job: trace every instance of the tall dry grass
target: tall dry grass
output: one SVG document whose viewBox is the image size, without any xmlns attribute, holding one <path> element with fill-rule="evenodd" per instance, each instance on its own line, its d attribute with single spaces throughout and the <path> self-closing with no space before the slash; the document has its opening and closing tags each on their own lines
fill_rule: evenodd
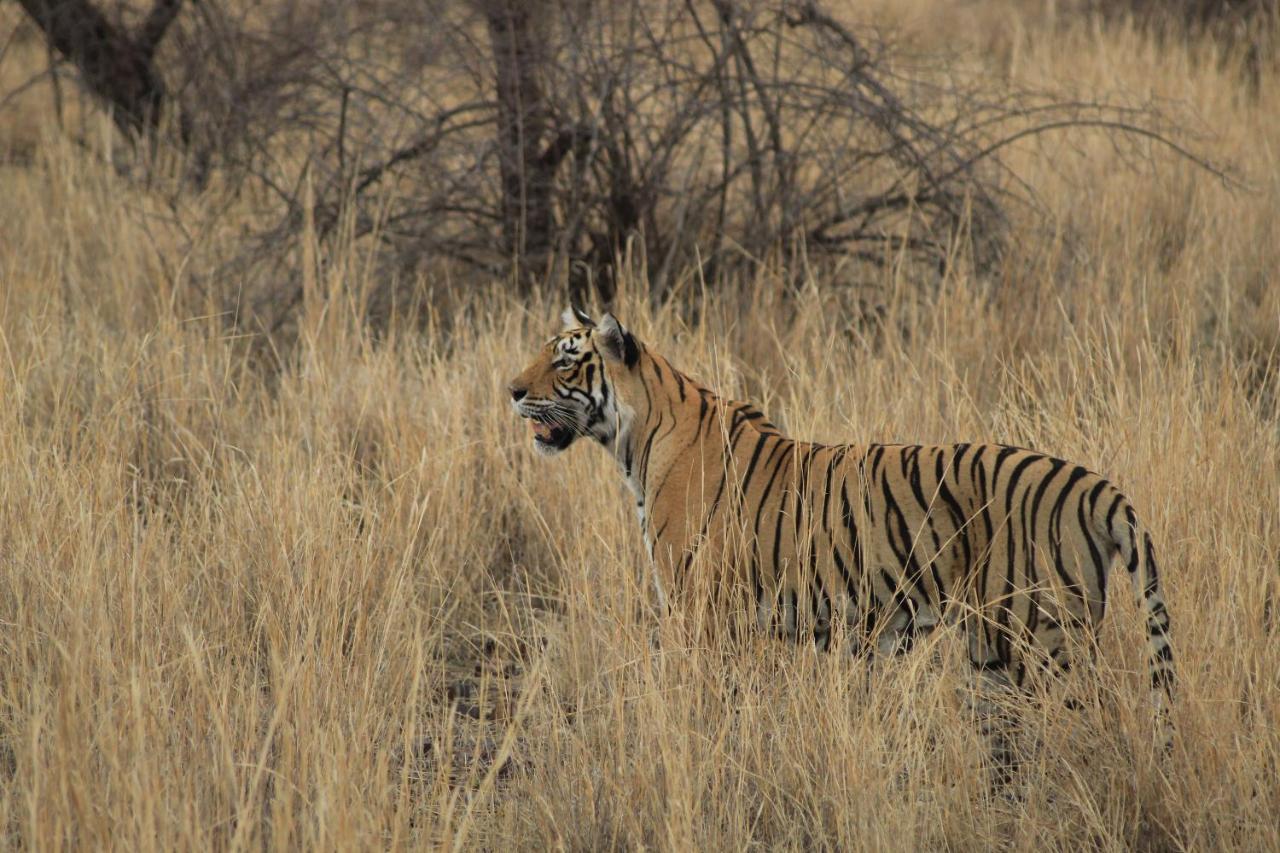
<svg viewBox="0 0 1280 853">
<path fill-rule="evenodd" d="M 6 846 L 151 848 L 562 847 L 937 849 L 1015 848 L 1276 849 L 1280 842 L 1280 436 L 1274 376 L 1280 325 L 1276 75 L 1265 81 L 1259 102 L 1244 98 L 1232 69 L 1197 51 L 1160 53 L 1135 33 L 1097 31 L 994 0 L 963 16 L 934 0 L 887 8 L 928 48 L 931 17 L 999 74 L 1185 99 L 1214 130 L 1213 154 L 1240 164 L 1254 189 L 1232 195 L 1172 161 L 1132 174 L 1103 139 L 1084 139 L 1019 163 L 1062 227 L 1026 231 L 1004 276 L 981 282 L 958 275 L 930 294 L 901 273 L 866 282 L 826 276 L 785 300 L 767 274 L 706 300 L 696 323 L 647 307 L 633 278 L 620 312 L 642 337 L 721 390 L 756 398 L 793 433 L 828 440 L 997 440 L 1050 450 L 1111 475 L 1134 499 L 1159 543 L 1180 679 L 1173 755 L 1152 754 L 1139 618 L 1124 585 L 1115 585 L 1092 702 L 1078 713 L 1031 700 L 1020 711 L 1024 765 L 1011 791 L 989 791 L 981 742 L 958 700 L 965 668 L 951 636 L 869 673 L 845 658 L 767 641 L 707 650 L 655 635 L 634 521 L 611 463 L 589 446 L 550 462 L 534 454 L 501 389 L 554 326 L 559 305 L 513 303 L 498 286 L 373 340 L 362 326 L 359 299 L 368 260 L 355 254 L 310 276 L 296 348 L 272 371 L 257 342 L 231 336 L 183 290 L 182 257 L 154 201 L 46 126 L 31 157 L 0 168 L 0 818 Z M 0 134 L 31 141 L 33 130 L 12 118 Z M 233 241 L 235 220 L 201 240 Z"/>
</svg>

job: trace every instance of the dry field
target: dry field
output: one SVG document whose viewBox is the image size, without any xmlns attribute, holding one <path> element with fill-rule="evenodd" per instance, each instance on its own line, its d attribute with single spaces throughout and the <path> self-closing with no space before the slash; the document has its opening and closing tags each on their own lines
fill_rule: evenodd
<svg viewBox="0 0 1280 853">
<path fill-rule="evenodd" d="M 1051 17 L 1039 3 L 914 1 L 866 8 L 927 48 L 943 38 L 999 75 L 1095 92 L 1176 99 L 1211 131 L 1201 148 L 1238 168 L 1250 188 L 1235 192 L 1163 154 L 1135 173 L 1105 139 L 1078 135 L 1013 157 L 1060 226 L 1025 230 L 1004 272 L 982 280 L 962 274 L 927 292 L 902 271 L 872 279 L 820 276 L 785 300 L 767 274 L 706 300 L 697 319 L 648 307 L 636 278 L 624 283 L 621 317 L 696 377 L 759 402 L 795 435 L 853 442 L 995 440 L 1043 448 L 1108 474 L 1133 498 L 1158 541 L 1180 680 L 1172 755 L 1151 750 L 1140 623 L 1125 583 L 1114 584 L 1093 702 L 1080 711 L 1029 700 L 1021 710 L 1024 767 L 1010 791 L 990 792 L 977 731 L 960 710 L 963 664 L 950 635 L 876 669 L 775 641 L 706 650 L 659 636 L 642 577 L 642 546 L 616 470 L 591 446 L 543 460 L 508 407 L 502 387 L 555 327 L 559 304 L 517 302 L 503 287 L 459 296 L 444 276 L 420 286 L 449 296 L 435 315 L 372 339 L 358 308 L 369 260 L 356 252 L 310 277 L 296 344 L 281 368 L 182 290 L 184 259 L 156 201 L 61 135 L 29 99 L 0 113 L 0 780 L 1 846 L 19 848 L 525 848 L 1280 849 L 1280 285 L 1280 74 L 1267 72 L 1256 100 L 1206 47 L 1160 49 L 1138 34 Z M 197 238 L 213 246 L 235 240 L 235 219 Z"/>
</svg>

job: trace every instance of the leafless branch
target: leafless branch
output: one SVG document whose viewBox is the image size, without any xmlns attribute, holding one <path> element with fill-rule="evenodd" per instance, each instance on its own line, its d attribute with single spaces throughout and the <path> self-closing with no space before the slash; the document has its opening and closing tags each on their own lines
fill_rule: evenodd
<svg viewBox="0 0 1280 853">
<path fill-rule="evenodd" d="M 845 24 L 835 7 L 812 0 L 369 0 L 334 14 L 330 7 L 301 0 L 268 0 L 251 8 L 208 1 L 155 0 L 133 40 L 173 103 L 181 103 L 197 158 L 254 210 L 255 229 L 208 277 L 233 283 L 234 314 L 273 331 L 285 328 L 302 297 L 294 245 L 302 238 L 318 242 L 322 263 L 349 241 L 365 241 L 387 273 L 375 301 L 431 263 L 455 263 L 488 277 L 519 269 L 523 286 L 565 287 L 611 300 L 623 252 L 645 258 L 656 298 L 695 265 L 708 282 L 769 256 L 795 272 L 824 262 L 880 264 L 906 259 L 925 274 L 957 262 L 989 269 L 1001 259 L 1013 217 L 1042 217 L 1034 192 L 1007 164 L 1009 149 L 1046 134 L 1102 134 L 1138 158 L 1157 145 L 1236 187 L 1229 171 L 1197 154 L 1181 124 L 1169 119 L 1161 105 L 1115 105 L 1028 91 L 961 75 L 935 56 L 926 67 L 904 60 L 881 34 Z M 27 7 L 48 7 L 63 0 L 21 0 Z M 241 311 L 246 288 L 253 306 Z"/>
</svg>

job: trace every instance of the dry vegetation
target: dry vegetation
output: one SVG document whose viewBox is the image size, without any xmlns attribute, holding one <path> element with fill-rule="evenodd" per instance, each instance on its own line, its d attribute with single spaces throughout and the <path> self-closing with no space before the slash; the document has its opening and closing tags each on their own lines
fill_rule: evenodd
<svg viewBox="0 0 1280 853">
<path fill-rule="evenodd" d="M 297 342 L 275 359 L 271 342 L 235 334 L 183 286 L 186 247 L 234 244 L 239 225 L 233 214 L 207 233 L 181 235 L 161 203 L 57 131 L 30 97 L 0 117 L 0 576 L 0 829 L 7 847 L 161 848 L 564 847 L 935 849 L 1017 848 L 1276 849 L 1280 838 L 1280 424 L 1276 413 L 1280 248 L 1280 75 L 1267 70 L 1255 98 L 1209 46 L 1160 47 L 1136 31 L 1044 16 L 1038 3 L 911 1 L 863 10 L 927 50 L 945 38 L 999 78 L 1180 100 L 1206 120 L 1212 155 L 1237 164 L 1252 189 L 1232 194 L 1188 166 L 1159 156 L 1134 173 L 1105 139 L 1079 134 L 1013 157 L 1059 226 L 1025 230 L 998 274 L 981 280 L 956 269 L 940 287 L 921 288 L 904 266 L 873 275 L 825 271 L 789 296 L 767 270 L 697 301 L 699 312 L 649 307 L 636 270 L 622 277 L 619 314 L 678 364 L 727 391 L 756 398 L 793 433 L 832 441 L 995 439 L 1050 450 L 1110 474 L 1135 500 L 1160 544 L 1180 680 L 1173 755 L 1152 754 L 1136 610 L 1119 586 L 1103 641 L 1096 702 L 1077 713 L 1037 701 L 1021 708 L 1025 765 L 1012 791 L 989 792 L 977 733 L 959 711 L 960 663 L 952 636 L 867 674 L 847 659 L 767 641 L 731 649 L 690 648 L 654 633 L 634 522 L 611 463 L 587 446 L 551 462 L 535 455 L 501 388 L 554 326 L 559 300 L 517 302 L 503 285 L 462 295 L 443 272 L 417 282 L 439 307 L 371 334 L 361 312 L 374 266 L 365 249 L 297 261 L 306 272 Z M 0 62 L 6 89 L 44 60 L 30 47 Z M 216 189 L 182 205 L 221 205 Z"/>
</svg>

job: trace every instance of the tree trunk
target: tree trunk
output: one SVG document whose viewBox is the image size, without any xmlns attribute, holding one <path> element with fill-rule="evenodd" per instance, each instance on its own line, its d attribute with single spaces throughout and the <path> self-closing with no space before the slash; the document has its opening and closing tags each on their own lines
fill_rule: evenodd
<svg viewBox="0 0 1280 853">
<path fill-rule="evenodd" d="M 132 138 L 154 131 L 169 97 L 153 62 L 155 49 L 178 10 L 181 0 L 158 0 L 136 38 L 109 20 L 86 0 L 19 0 L 21 5 L 43 32 L 49 43 L 77 68 L 90 92 L 111 107 L 113 120 L 120 129 Z"/>
<path fill-rule="evenodd" d="M 542 155 L 550 134 L 550 117 L 542 83 L 545 61 L 539 27 L 549 13 L 544 3 L 533 0 L 479 0 L 487 22 L 494 61 L 498 115 L 497 139 L 501 177 L 504 249 L 519 266 L 523 277 L 542 270 L 552 248 L 552 180 L 558 159 Z"/>
</svg>

